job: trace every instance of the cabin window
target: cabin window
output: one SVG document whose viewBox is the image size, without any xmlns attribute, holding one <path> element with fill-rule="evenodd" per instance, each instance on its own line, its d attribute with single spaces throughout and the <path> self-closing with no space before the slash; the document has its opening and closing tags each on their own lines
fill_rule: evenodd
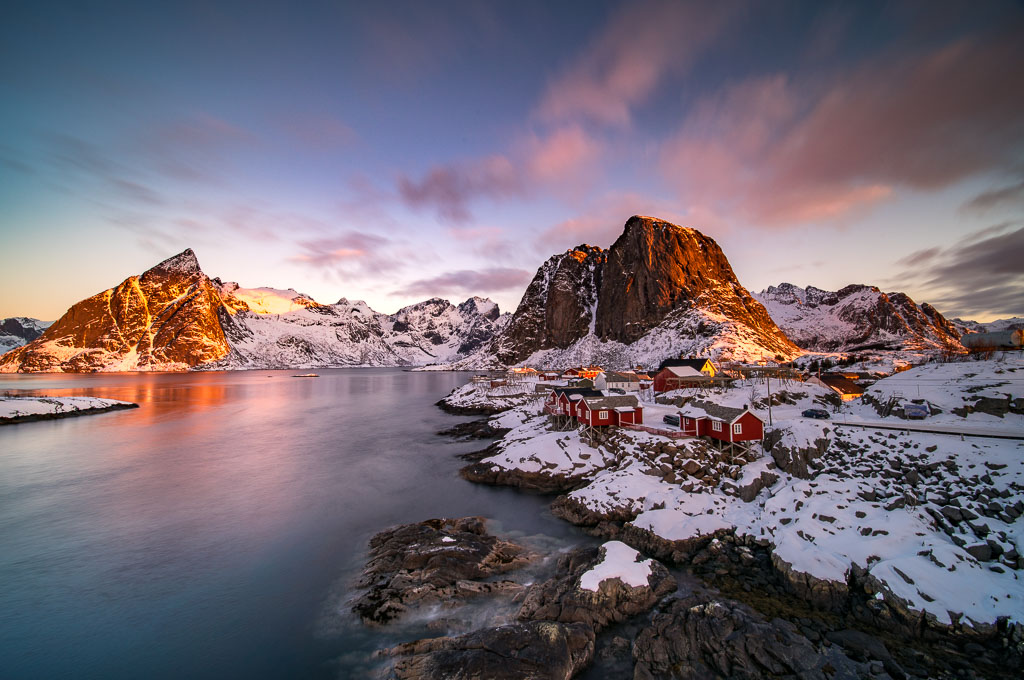
<svg viewBox="0 0 1024 680">
<path fill-rule="evenodd" d="M 719 421 L 713 421 L 712 423 L 712 427 L 713 431 L 717 431 L 718 432 L 722 431 L 722 423 Z"/>
<path fill-rule="evenodd" d="M 742 434 L 742 425 L 741 423 L 737 423 L 733 425 L 733 434 Z"/>
<path fill-rule="evenodd" d="M 609 417 L 608 416 L 607 412 L 603 411 L 601 411 L 599 417 L 600 420 L 605 420 Z"/>
</svg>

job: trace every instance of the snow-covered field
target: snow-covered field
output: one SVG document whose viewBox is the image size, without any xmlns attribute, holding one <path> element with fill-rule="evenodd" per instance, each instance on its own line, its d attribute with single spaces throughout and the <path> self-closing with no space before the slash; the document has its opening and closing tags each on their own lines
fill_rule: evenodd
<svg viewBox="0 0 1024 680">
<path fill-rule="evenodd" d="M 114 407 L 129 407 L 135 405 L 129 402 L 93 397 L 0 397 L 0 423 L 10 420 L 28 417 L 75 414 Z"/>
<path fill-rule="evenodd" d="M 805 478 L 779 469 L 768 454 L 743 467 L 739 474 L 707 482 L 707 444 L 697 439 L 670 440 L 651 433 L 619 430 L 612 445 L 593 446 L 576 431 L 550 431 L 536 406 L 519 406 L 494 418 L 512 431 L 499 443 L 499 453 L 486 461 L 504 469 L 584 479 L 586 485 L 567 495 L 575 504 L 606 517 L 631 518 L 632 525 L 674 542 L 726 531 L 767 540 L 776 559 L 797 573 L 843 585 L 855 567 L 876 580 L 878 597 L 933 617 L 938 622 L 992 622 L 1001 617 L 1024 620 L 1024 441 L 907 431 L 837 428 L 833 421 L 802 418 L 802 409 L 822 406 L 829 391 L 817 385 L 772 383 L 772 428 L 779 432 L 781 450 L 810 451 L 820 446 L 825 453 L 811 459 Z M 940 411 L 922 422 L 1018 430 L 1024 438 L 1024 359 L 1005 358 L 998 360 L 929 364 L 878 381 L 869 391 L 881 400 L 894 396 L 924 400 Z M 747 406 L 767 421 L 767 385 L 749 380 L 729 389 L 710 390 L 697 397 L 726 406 Z M 908 423 L 894 415 L 881 417 L 871 405 L 855 402 L 843 404 L 831 418 L 857 418 L 882 423 Z M 773 480 L 749 503 L 735 495 L 735 485 L 744 486 L 768 472 Z M 653 425 L 672 406 L 648 408 L 646 420 Z"/>
</svg>

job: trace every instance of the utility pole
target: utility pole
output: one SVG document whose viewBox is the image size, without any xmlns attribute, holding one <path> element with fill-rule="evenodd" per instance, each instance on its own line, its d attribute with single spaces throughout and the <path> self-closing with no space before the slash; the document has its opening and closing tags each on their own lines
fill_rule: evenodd
<svg viewBox="0 0 1024 680">
<path fill-rule="evenodd" d="M 772 426 L 772 412 L 771 408 L 772 404 L 772 397 L 770 387 L 770 375 L 766 372 L 766 380 L 768 396 L 768 405 L 769 425 Z"/>
</svg>

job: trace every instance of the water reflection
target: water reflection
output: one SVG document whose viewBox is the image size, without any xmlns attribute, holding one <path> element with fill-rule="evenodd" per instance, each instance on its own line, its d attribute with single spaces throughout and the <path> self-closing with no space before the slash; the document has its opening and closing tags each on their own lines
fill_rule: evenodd
<svg viewBox="0 0 1024 680">
<path fill-rule="evenodd" d="M 433 517 L 481 514 L 492 517 L 507 531 L 553 536 L 555 545 L 577 540 L 575 530 L 549 516 L 546 499 L 467 483 L 457 477 L 457 454 L 481 447 L 479 443 L 453 444 L 432 434 L 453 422 L 432 404 L 467 376 L 371 369 L 319 371 L 320 379 L 291 378 L 293 370 L 226 373 L 0 376 L 0 392 L 76 396 L 92 395 L 138 402 L 139 410 L 0 427 L 0 653 L 0 677 L 201 677 L 250 675 L 257 677 L 349 677 L 377 646 L 394 643 L 393 634 L 354 627 L 339 613 L 334 627 L 322 625 L 344 598 L 345 586 L 361 565 L 368 536 L 386 526 Z"/>
</svg>

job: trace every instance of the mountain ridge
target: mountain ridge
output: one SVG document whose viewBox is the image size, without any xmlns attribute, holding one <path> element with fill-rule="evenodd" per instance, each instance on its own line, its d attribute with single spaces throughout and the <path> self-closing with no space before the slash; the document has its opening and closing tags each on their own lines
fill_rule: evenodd
<svg viewBox="0 0 1024 680">
<path fill-rule="evenodd" d="M 345 297 L 326 305 L 292 289 L 250 288 L 205 275 L 193 250 L 185 250 L 103 292 L 74 304 L 59 320 L 0 357 L 0 372 L 222 369 L 369 365 L 380 366 L 422 366 L 474 369 L 526 363 L 534 366 L 597 363 L 621 366 L 652 365 L 678 354 L 707 355 L 717 359 L 793 358 L 807 352 L 840 352 L 870 349 L 962 351 L 959 334 L 988 326 L 968 321 L 946 319 L 928 303 L 917 304 L 904 293 L 885 293 L 873 286 L 855 284 L 833 291 L 784 283 L 753 295 L 742 286 L 717 242 L 699 231 L 650 216 L 634 215 L 609 249 L 583 244 L 549 257 L 538 269 L 513 313 L 502 313 L 494 301 L 474 296 L 459 304 L 435 297 L 385 314 Z"/>
</svg>

